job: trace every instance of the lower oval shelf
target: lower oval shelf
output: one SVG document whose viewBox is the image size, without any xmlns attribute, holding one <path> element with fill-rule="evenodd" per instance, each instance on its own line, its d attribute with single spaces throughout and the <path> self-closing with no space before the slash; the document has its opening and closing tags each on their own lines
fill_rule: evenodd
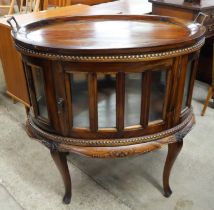
<svg viewBox="0 0 214 210">
<path fill-rule="evenodd" d="M 155 133 L 151 135 L 137 137 L 133 138 L 117 139 L 93 139 L 89 140 L 83 139 L 78 139 L 60 136 L 46 132 L 34 124 L 31 117 L 28 118 L 27 125 L 27 130 L 30 136 L 35 138 L 50 149 L 53 150 L 68 151 L 82 154 L 87 156 L 100 158 L 121 157 L 129 156 L 133 155 L 140 154 L 155 150 L 161 148 L 163 145 L 173 143 L 177 141 L 182 141 L 184 137 L 191 129 L 195 122 L 195 117 L 191 111 L 186 119 L 178 125 L 170 129 L 163 131 L 159 133 Z"/>
</svg>

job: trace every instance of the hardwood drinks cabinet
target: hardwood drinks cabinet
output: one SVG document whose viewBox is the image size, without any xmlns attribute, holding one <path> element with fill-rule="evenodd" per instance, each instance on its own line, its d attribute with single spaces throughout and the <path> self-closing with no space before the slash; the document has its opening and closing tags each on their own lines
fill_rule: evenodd
<svg viewBox="0 0 214 210">
<path fill-rule="evenodd" d="M 164 196 L 169 197 L 172 192 L 169 185 L 169 177 L 172 166 L 183 145 L 183 138 L 190 130 L 195 122 L 191 106 L 191 101 L 196 70 L 200 48 L 204 43 L 205 28 L 199 22 L 188 22 L 180 19 L 160 16 L 120 15 L 101 15 L 95 16 L 62 17 L 46 19 L 20 27 L 13 16 L 8 21 L 12 27 L 12 33 L 16 47 L 22 55 L 23 63 L 27 80 L 31 103 L 31 108 L 26 125 L 28 134 L 49 148 L 52 156 L 62 176 L 65 187 L 64 203 L 69 203 L 71 199 L 71 181 L 66 158 L 68 151 L 96 158 L 117 158 L 146 153 L 160 148 L 164 145 L 168 145 L 168 153 L 163 174 L 163 180 Z"/>
</svg>

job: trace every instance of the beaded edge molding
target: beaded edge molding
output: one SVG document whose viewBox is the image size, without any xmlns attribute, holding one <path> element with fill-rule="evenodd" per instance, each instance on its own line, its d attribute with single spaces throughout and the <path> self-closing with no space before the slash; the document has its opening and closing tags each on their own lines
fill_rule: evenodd
<svg viewBox="0 0 214 210">
<path fill-rule="evenodd" d="M 167 137 L 171 135 L 175 134 L 180 131 L 186 127 L 192 127 L 195 121 L 194 122 L 194 117 L 193 113 L 189 113 L 191 114 L 180 124 L 170 129 L 153 135 L 149 135 L 140 137 L 129 138 L 123 139 L 117 139 L 111 140 L 105 139 L 99 140 L 101 139 L 95 140 L 97 139 L 77 139 L 70 137 L 63 137 L 55 135 L 53 135 L 42 130 L 34 124 L 31 118 L 29 116 L 26 125 L 27 129 L 37 137 L 42 138 L 40 139 L 48 140 L 68 145 L 79 146 L 122 146 L 135 144 L 146 143 L 163 138 Z"/>
<path fill-rule="evenodd" d="M 174 50 L 164 52 L 154 53 L 148 53 L 132 55 L 125 55 L 95 56 L 82 56 L 62 55 L 54 54 L 50 53 L 38 52 L 37 51 L 25 48 L 16 43 L 16 46 L 17 50 L 24 54 L 29 55 L 43 57 L 51 59 L 57 59 L 66 61 L 79 62 L 138 62 L 142 61 L 155 60 L 173 57 L 178 56 L 196 51 L 200 49 L 204 44 L 205 42 L 205 37 L 198 42 L 192 46 L 190 47 Z"/>
</svg>

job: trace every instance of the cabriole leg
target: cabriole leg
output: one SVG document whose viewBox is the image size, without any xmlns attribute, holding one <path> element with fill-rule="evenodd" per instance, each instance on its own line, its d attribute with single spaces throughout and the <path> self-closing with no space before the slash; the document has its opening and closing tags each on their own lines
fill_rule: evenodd
<svg viewBox="0 0 214 210">
<path fill-rule="evenodd" d="M 67 163 L 66 154 L 67 153 L 57 151 L 53 150 L 55 151 L 50 150 L 51 155 L 56 165 L 60 172 L 64 183 L 65 189 L 65 194 L 63 200 L 63 201 L 65 204 L 69 204 L 71 200 L 71 180 L 69 171 Z"/>
<path fill-rule="evenodd" d="M 169 179 L 171 170 L 174 163 L 176 159 L 182 148 L 183 144 L 183 140 L 178 141 L 180 142 L 173 143 L 168 145 L 168 152 L 164 168 L 163 177 L 164 197 L 169 197 L 172 193 L 169 183 Z"/>
<path fill-rule="evenodd" d="M 211 85 L 208 90 L 208 94 L 205 102 L 204 105 L 203 109 L 201 113 L 201 116 L 204 116 L 205 113 L 209 103 L 209 101 L 212 97 L 213 95 L 213 91 Z"/>
</svg>

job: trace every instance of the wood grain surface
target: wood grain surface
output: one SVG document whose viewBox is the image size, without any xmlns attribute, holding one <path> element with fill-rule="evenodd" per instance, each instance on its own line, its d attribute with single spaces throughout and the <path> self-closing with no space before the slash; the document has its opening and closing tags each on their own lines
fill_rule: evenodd
<svg viewBox="0 0 214 210">
<path fill-rule="evenodd" d="M 67 54 L 71 55 L 73 54 L 88 55 L 93 54 L 98 55 L 101 53 L 111 54 L 109 53 L 124 53 L 137 52 L 138 49 L 141 49 L 141 53 L 146 51 L 155 52 L 164 46 L 164 51 L 171 50 L 172 48 L 186 47 L 195 43 L 202 37 L 205 32 L 205 28 L 199 24 L 195 24 L 175 18 L 154 16 L 124 15 L 99 15 L 97 16 L 87 16 L 65 17 L 48 19 L 32 23 L 20 28 L 18 31 L 14 30 L 12 34 L 17 45 L 25 48 L 40 51 L 47 53 Z"/>
</svg>

